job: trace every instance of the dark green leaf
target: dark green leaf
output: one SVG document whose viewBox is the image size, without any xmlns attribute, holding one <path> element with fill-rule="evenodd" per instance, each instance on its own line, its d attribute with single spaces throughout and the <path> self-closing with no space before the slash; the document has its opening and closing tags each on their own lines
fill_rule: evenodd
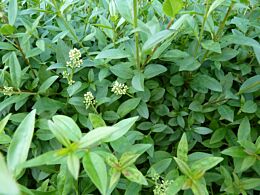
<svg viewBox="0 0 260 195">
<path fill-rule="evenodd" d="M 140 102 L 141 99 L 139 98 L 133 98 L 131 99 L 130 99 L 122 103 L 119 107 L 117 111 L 117 113 L 120 117 L 124 117 L 125 116 L 137 107 Z"/>
<path fill-rule="evenodd" d="M 17 88 L 19 88 L 21 84 L 22 76 L 22 72 L 20 64 L 18 60 L 15 52 L 12 52 L 10 56 L 9 55 L 8 65 L 10 69 L 10 73 L 12 82 L 14 87 Z"/>
</svg>

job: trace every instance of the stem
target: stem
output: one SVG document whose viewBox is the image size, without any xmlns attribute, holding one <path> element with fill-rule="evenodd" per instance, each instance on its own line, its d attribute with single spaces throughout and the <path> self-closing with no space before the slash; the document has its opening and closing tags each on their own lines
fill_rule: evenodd
<svg viewBox="0 0 260 195">
<path fill-rule="evenodd" d="M 38 94 L 34 92 L 22 91 L 11 91 L 13 92 L 9 92 L 13 95 L 17 95 L 24 94 L 32 95 L 36 95 Z M 1 90 L 0 89 L 0 93 L 7 93 L 5 91 Z"/>
<path fill-rule="evenodd" d="M 136 65 L 137 69 L 140 69 L 140 61 L 139 46 L 139 36 L 138 32 L 135 32 L 135 40 L 136 56 Z M 135 29 L 137 28 L 138 24 L 138 0 L 133 0 L 134 10 L 134 18 L 133 25 Z"/>
<path fill-rule="evenodd" d="M 219 103 L 228 101 L 231 99 L 227 98 L 223 98 L 225 99 L 216 100 L 205 103 L 203 106 L 209 106 L 210 105 Z"/>
<path fill-rule="evenodd" d="M 142 66 L 144 69 L 144 67 L 148 62 L 149 64 L 149 62 L 156 51 L 159 47 L 159 45 L 156 45 L 154 49 L 153 48 L 152 52 L 146 59 Z M 174 21 L 174 18 L 172 18 L 167 25 L 166 29 L 168 30 L 170 28 Z"/>
<path fill-rule="evenodd" d="M 216 31 L 216 35 L 215 35 L 213 40 L 216 42 L 218 42 L 220 40 L 222 32 L 223 32 L 226 22 L 231 12 L 234 5 L 234 2 L 232 2 L 229 7 L 226 13 L 224 18 L 220 24 L 217 33 Z M 209 51 L 207 51 L 204 55 L 202 59 L 202 63 L 204 62 L 207 57 L 209 53 Z"/>
<path fill-rule="evenodd" d="M 96 106 L 91 103 L 91 105 L 93 109 L 96 114 L 99 114 L 97 110 Z"/>
<path fill-rule="evenodd" d="M 203 17 L 203 20 L 200 33 L 198 34 L 200 35 L 199 38 L 195 51 L 195 56 L 197 55 L 199 47 L 201 43 L 203 37 L 205 25 L 206 24 L 209 8 L 209 0 L 207 0 L 206 3 L 206 11 Z"/>
<path fill-rule="evenodd" d="M 76 41 L 85 52 L 87 54 L 88 54 L 88 50 L 86 49 L 82 43 L 78 38 L 77 36 L 70 27 L 70 26 L 66 20 L 63 15 L 60 15 L 60 18 L 63 20 L 64 24 L 71 34 Z"/>
<path fill-rule="evenodd" d="M 233 0 L 229 7 L 227 12 L 223 20 L 220 24 L 217 32 L 215 38 L 214 36 L 214 41 L 219 41 L 220 39 L 225 26 L 225 24 L 231 12 L 234 5 L 234 4 Z"/>
<path fill-rule="evenodd" d="M 125 94 L 131 98 L 135 97 L 134 96 L 128 93 Z"/>
</svg>

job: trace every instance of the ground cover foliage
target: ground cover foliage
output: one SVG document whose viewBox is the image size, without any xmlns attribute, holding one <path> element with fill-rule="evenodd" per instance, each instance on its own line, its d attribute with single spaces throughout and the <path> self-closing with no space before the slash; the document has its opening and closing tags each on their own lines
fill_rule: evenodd
<svg viewBox="0 0 260 195">
<path fill-rule="evenodd" d="M 258 194 L 260 189 L 260 140 L 259 135 L 260 111 L 259 107 L 260 83 L 260 2 L 256 0 L 153 0 L 149 1 L 137 0 L 3 0 L 0 7 L 1 33 L 0 50 L 1 61 L 0 71 L 0 195 L 32 194 L 115 194 L 153 194 L 157 195 L 190 194 L 200 195 L 213 194 Z"/>
</svg>

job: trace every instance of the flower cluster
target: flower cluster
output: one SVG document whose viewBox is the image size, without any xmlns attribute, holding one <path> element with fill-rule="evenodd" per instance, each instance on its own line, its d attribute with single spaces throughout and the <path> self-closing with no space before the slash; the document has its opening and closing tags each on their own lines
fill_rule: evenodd
<svg viewBox="0 0 260 195">
<path fill-rule="evenodd" d="M 75 83 L 74 79 L 73 81 L 74 70 L 75 68 L 79 68 L 80 66 L 83 62 L 83 60 L 81 58 L 81 54 L 79 50 L 75 48 L 69 51 L 69 56 L 70 60 L 66 62 L 67 70 L 63 71 L 62 76 L 63 74 L 63 78 L 66 78 L 68 82 L 69 85 L 71 85 Z"/>
<path fill-rule="evenodd" d="M 69 85 L 71 85 L 75 83 L 74 79 L 73 81 L 72 78 L 72 77 L 70 73 L 66 70 L 62 72 L 63 78 L 67 79 Z"/>
<path fill-rule="evenodd" d="M 153 191 L 154 193 L 154 195 L 166 195 L 166 192 L 168 188 L 172 183 L 174 181 L 170 180 L 171 181 L 167 180 L 163 180 L 163 178 L 160 182 L 160 176 L 157 174 L 155 174 L 152 179 L 153 179 L 155 183 L 155 187 Z"/>
<path fill-rule="evenodd" d="M 122 95 L 126 94 L 128 89 L 129 89 L 127 85 L 120 83 L 117 81 L 116 80 L 113 84 L 112 89 L 111 91 L 117 95 Z"/>
<path fill-rule="evenodd" d="M 96 102 L 95 98 L 91 92 L 86 92 L 88 93 L 84 94 L 84 100 L 83 102 L 85 105 L 87 109 L 90 105 L 95 105 L 96 103 Z"/>
<path fill-rule="evenodd" d="M 11 96 L 13 93 L 13 87 L 10 87 L 4 86 L 2 91 L 4 95 Z"/>
<path fill-rule="evenodd" d="M 70 60 L 66 62 L 67 67 L 70 67 L 72 69 L 77 68 L 81 67 L 80 66 L 83 62 L 83 60 L 81 58 L 81 54 L 79 50 L 75 48 L 71 50 L 70 49 L 69 56 Z"/>
</svg>

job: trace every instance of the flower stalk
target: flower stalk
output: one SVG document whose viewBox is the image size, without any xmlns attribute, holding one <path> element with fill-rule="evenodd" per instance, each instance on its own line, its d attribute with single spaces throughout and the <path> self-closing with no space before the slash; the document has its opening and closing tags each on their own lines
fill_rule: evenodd
<svg viewBox="0 0 260 195">
<path fill-rule="evenodd" d="M 139 41 L 139 36 L 138 32 L 135 32 L 134 37 L 135 35 L 135 41 L 136 57 L 136 65 L 137 69 L 140 69 L 140 56 Z M 136 29 L 138 26 L 138 0 L 133 0 L 134 12 L 134 16 L 133 27 Z"/>
</svg>

